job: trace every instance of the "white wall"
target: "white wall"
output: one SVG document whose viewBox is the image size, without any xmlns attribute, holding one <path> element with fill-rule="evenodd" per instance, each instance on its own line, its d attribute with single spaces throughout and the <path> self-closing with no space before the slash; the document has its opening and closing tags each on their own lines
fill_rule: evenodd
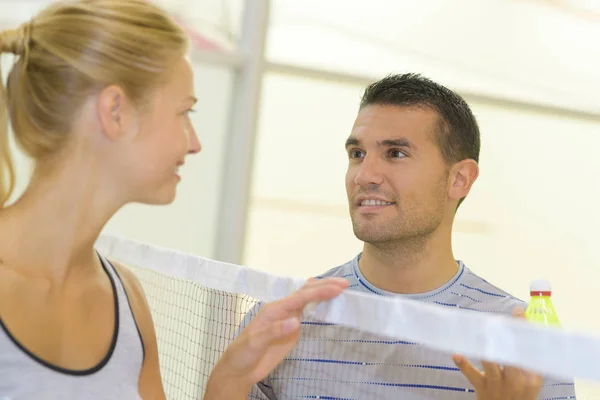
<svg viewBox="0 0 600 400">
<path fill-rule="evenodd" d="M 237 46 L 240 37 L 241 31 L 243 11 L 245 4 L 245 0 L 204 0 L 191 3 L 189 0 L 155 0 L 155 2 L 168 9 L 170 13 L 183 22 L 188 28 L 192 29 L 195 33 L 199 33 L 210 39 L 211 42 L 224 50 L 234 50 Z"/>
<path fill-rule="evenodd" d="M 600 23 L 576 17 L 557 8 L 535 1 L 479 0 L 327 0 L 278 0 L 273 2 L 272 23 L 269 38 L 268 57 L 275 61 L 377 77 L 393 72 L 418 71 L 457 89 L 480 92 L 506 97 L 515 97 L 568 107 L 578 107 L 594 111 L 600 110 L 600 92 L 589 89 L 600 81 Z"/>
</svg>

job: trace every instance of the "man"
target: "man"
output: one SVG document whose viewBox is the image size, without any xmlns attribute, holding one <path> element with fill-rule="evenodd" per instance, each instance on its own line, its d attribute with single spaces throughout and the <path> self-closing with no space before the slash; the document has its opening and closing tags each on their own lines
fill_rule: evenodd
<svg viewBox="0 0 600 400">
<path fill-rule="evenodd" d="M 352 260 L 325 273 L 323 277 L 343 277 L 348 280 L 350 289 L 385 296 L 401 296 L 444 306 L 508 315 L 527 305 L 475 275 L 452 254 L 451 235 L 455 213 L 477 179 L 480 144 L 479 128 L 470 108 L 462 98 L 447 88 L 418 75 L 391 75 L 369 86 L 364 93 L 352 131 L 346 142 L 349 163 L 345 180 L 354 234 L 365 243 L 362 253 Z M 350 329 L 305 320 L 299 344 L 279 367 L 254 389 L 249 399 L 297 399 L 301 398 L 334 399 L 455 399 L 501 400 L 575 399 L 573 382 L 558 382 L 516 369 L 485 362 L 473 362 L 412 343 L 390 341 Z"/>
</svg>

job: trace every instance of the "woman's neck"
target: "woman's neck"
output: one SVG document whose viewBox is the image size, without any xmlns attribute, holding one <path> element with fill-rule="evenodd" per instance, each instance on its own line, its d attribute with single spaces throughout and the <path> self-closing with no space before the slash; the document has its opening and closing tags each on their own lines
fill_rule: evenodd
<svg viewBox="0 0 600 400">
<path fill-rule="evenodd" d="M 98 265 L 94 249 L 94 245 L 108 220 L 113 216 L 124 203 L 117 200 L 114 189 L 107 185 L 108 179 L 103 174 L 103 168 L 92 160 L 72 160 L 49 174 L 42 164 L 38 166 L 29 186 L 21 197 L 12 205 L 0 211 L 0 259 L 16 267 L 29 269 L 28 273 L 39 275 L 56 283 L 63 283 L 76 276 L 87 275 L 90 265 Z"/>
</svg>

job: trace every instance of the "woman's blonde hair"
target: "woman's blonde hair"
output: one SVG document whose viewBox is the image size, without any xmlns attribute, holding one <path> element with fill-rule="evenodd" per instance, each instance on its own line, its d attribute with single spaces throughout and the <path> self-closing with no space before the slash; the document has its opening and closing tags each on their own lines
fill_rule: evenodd
<svg viewBox="0 0 600 400">
<path fill-rule="evenodd" d="M 17 29 L 0 32 L 0 53 L 13 53 L 18 57 L 8 76 L 6 91 L 0 81 L 0 209 L 4 206 L 14 190 L 15 172 L 8 144 L 8 120 L 10 119 L 16 142 L 27 155 L 37 160 L 54 153 L 64 145 L 77 112 L 88 97 L 113 84 L 120 86 L 134 103 L 141 104 L 148 93 L 160 85 L 177 58 L 184 55 L 188 47 L 187 35 L 161 8 L 146 0 L 79 0 L 56 2 L 41 12 L 30 21 Z"/>
</svg>

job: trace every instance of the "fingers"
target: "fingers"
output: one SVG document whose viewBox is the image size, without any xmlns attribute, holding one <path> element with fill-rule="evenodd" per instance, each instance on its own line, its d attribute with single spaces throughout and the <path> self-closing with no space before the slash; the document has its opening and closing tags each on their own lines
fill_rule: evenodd
<svg viewBox="0 0 600 400">
<path fill-rule="evenodd" d="M 469 381 L 477 391 L 481 390 L 485 384 L 485 377 L 481 371 L 476 368 L 465 358 L 459 355 L 454 355 L 453 360 L 456 365 L 463 374 Z"/>
<path fill-rule="evenodd" d="M 333 285 L 338 286 L 344 289 L 349 286 L 349 281 L 344 278 L 334 277 L 336 278 L 324 278 L 320 279 L 314 278 L 309 278 L 303 288 L 305 288 L 316 285 Z"/>
<path fill-rule="evenodd" d="M 489 380 L 495 381 L 499 381 L 502 379 L 503 373 L 502 369 L 498 364 L 490 362 L 482 361 L 482 366 L 484 370 L 485 375 L 488 379 Z"/>
<path fill-rule="evenodd" d="M 530 394 L 537 395 L 540 391 L 542 387 L 543 383 L 543 377 L 537 374 L 529 373 L 523 373 L 524 378 L 524 382 L 526 382 L 527 388 L 527 393 Z M 534 397 L 536 396 L 531 396 Z"/>
<path fill-rule="evenodd" d="M 459 369 L 473 386 L 479 398 L 494 399 L 535 399 L 540 392 L 543 381 L 542 376 L 527 372 L 515 367 L 502 367 L 494 363 L 482 361 L 483 372 L 479 370 L 463 357 L 458 355 L 454 355 L 453 360 Z"/>
<path fill-rule="evenodd" d="M 517 308 L 513 309 L 512 314 L 513 317 L 521 318 L 525 318 L 525 310 L 521 307 L 515 307 Z"/>
<path fill-rule="evenodd" d="M 277 302 L 280 307 L 288 311 L 297 311 L 303 309 L 308 303 L 328 300 L 337 296 L 348 286 L 348 281 L 341 278 L 337 278 L 333 279 L 327 279 L 310 281 L 302 288 L 291 295 Z"/>
<path fill-rule="evenodd" d="M 490 362 L 482 361 L 481 363 L 484 370 L 485 382 L 486 390 L 492 393 L 502 393 L 505 382 L 503 382 L 504 376 L 503 369 L 498 364 Z"/>
<path fill-rule="evenodd" d="M 504 378 L 510 385 L 508 389 L 511 396 L 511 398 L 528 399 L 533 399 L 537 398 L 543 383 L 543 378 L 539 375 L 514 367 L 504 367 Z"/>
<path fill-rule="evenodd" d="M 259 328 L 247 331 L 247 348 L 251 351 L 262 353 L 268 349 L 270 345 L 284 338 L 297 331 L 300 326 L 300 319 L 296 317 L 292 317 L 287 319 L 278 321 L 263 325 Z"/>
<path fill-rule="evenodd" d="M 289 352 L 297 340 L 300 323 L 300 319 L 295 317 L 271 322 L 254 324 L 254 321 L 232 342 L 223 354 L 211 377 L 214 382 L 213 376 L 217 370 L 223 382 L 236 382 L 244 386 L 253 384 L 264 378 Z M 249 393 L 244 388 L 243 393 Z"/>
<path fill-rule="evenodd" d="M 513 387 L 523 389 L 526 383 L 526 373 L 522 370 L 518 368 L 506 366 L 504 368 L 504 376 L 507 381 L 512 383 Z"/>
<path fill-rule="evenodd" d="M 328 278 L 319 280 L 311 280 L 303 287 L 289 296 L 280 300 L 266 305 L 263 310 L 265 315 L 262 317 L 272 320 L 285 318 L 300 312 L 308 303 L 323 301 L 331 299 L 339 295 L 348 285 L 348 281 L 342 278 Z"/>
</svg>

